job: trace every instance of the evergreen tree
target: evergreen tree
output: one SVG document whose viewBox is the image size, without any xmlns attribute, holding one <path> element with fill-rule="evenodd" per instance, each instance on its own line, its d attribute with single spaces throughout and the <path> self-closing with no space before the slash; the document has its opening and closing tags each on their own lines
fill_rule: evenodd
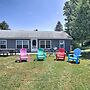
<svg viewBox="0 0 90 90">
<path fill-rule="evenodd" d="M 10 30 L 9 27 L 9 25 L 4 21 L 3 20 L 0 24 L 0 29 L 3 30 Z"/>
<path fill-rule="evenodd" d="M 63 31 L 63 27 L 60 21 L 58 21 L 56 27 L 55 26 L 55 31 Z"/>
<path fill-rule="evenodd" d="M 70 5 L 70 1 L 67 1 L 64 6 L 63 11 L 64 9 L 64 15 L 66 16 L 65 21 L 66 21 L 65 25 L 65 29 L 68 34 L 70 34 L 70 26 L 71 14 L 71 10 L 72 10 Z"/>
</svg>

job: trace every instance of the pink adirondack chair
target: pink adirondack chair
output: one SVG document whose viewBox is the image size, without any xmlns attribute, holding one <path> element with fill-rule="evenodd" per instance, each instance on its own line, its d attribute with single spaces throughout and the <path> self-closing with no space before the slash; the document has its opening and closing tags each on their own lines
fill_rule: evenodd
<svg viewBox="0 0 90 90">
<path fill-rule="evenodd" d="M 27 49 L 26 48 L 22 48 L 21 50 L 20 48 L 20 62 L 24 61 L 22 60 L 30 61 L 30 56 L 27 55 Z"/>
</svg>

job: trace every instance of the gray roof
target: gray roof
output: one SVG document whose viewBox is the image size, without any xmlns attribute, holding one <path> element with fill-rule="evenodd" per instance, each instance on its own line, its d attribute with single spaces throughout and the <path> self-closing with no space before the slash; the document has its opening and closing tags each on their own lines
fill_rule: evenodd
<svg viewBox="0 0 90 90">
<path fill-rule="evenodd" d="M 28 39 L 32 38 L 45 39 L 72 39 L 71 36 L 69 36 L 66 32 L 62 31 L 58 32 L 60 31 L 29 31 L 25 30 L 27 31 L 23 30 L 0 30 L 0 39 Z"/>
</svg>

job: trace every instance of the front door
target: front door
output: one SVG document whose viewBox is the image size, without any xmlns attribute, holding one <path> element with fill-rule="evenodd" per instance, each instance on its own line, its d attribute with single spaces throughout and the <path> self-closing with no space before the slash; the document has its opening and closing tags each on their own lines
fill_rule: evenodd
<svg viewBox="0 0 90 90">
<path fill-rule="evenodd" d="M 31 39 L 31 52 L 36 52 L 38 48 L 37 39 Z"/>
</svg>

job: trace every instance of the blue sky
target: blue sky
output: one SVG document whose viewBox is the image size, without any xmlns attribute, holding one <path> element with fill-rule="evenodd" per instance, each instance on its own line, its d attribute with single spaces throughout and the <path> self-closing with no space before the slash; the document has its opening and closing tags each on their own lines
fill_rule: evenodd
<svg viewBox="0 0 90 90">
<path fill-rule="evenodd" d="M 64 2 L 65 4 L 66 0 L 0 0 L 0 22 L 4 20 L 8 23 L 11 29 L 18 30 L 33 30 L 37 28 L 38 29 L 41 31 L 41 30 L 52 31 L 53 31 L 56 25 L 57 21 L 61 21 L 62 24 L 64 24 L 63 10 Z"/>
</svg>

